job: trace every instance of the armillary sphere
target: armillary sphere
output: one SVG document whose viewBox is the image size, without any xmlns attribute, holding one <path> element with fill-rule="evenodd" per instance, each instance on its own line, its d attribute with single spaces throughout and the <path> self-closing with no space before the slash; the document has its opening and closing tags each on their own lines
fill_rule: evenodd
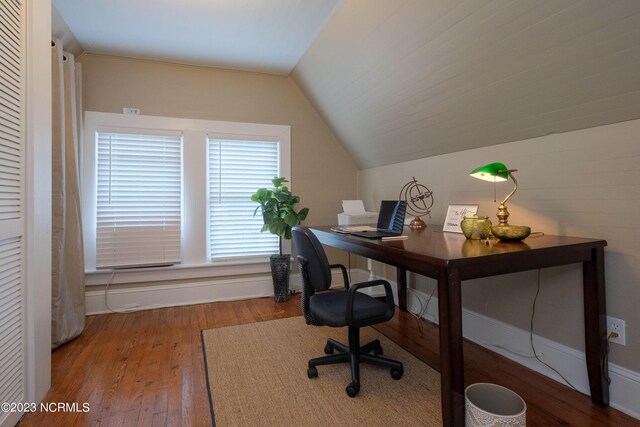
<svg viewBox="0 0 640 427">
<path fill-rule="evenodd" d="M 415 229 L 419 229 L 426 228 L 426 223 L 420 218 L 423 216 L 428 214 L 431 218 L 430 211 L 434 203 L 433 192 L 423 185 L 418 183 L 414 177 L 412 177 L 412 181 L 409 182 L 402 187 L 399 198 L 407 202 L 407 210 L 415 216 L 408 227 Z"/>
</svg>

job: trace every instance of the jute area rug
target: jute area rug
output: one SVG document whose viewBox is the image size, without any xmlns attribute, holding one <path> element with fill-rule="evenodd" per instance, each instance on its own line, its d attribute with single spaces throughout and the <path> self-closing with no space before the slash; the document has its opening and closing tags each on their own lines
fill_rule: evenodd
<svg viewBox="0 0 640 427">
<path fill-rule="evenodd" d="M 307 361 L 311 358 L 321 356 L 328 336 L 347 343 L 346 328 L 331 328 L 306 325 L 302 317 L 289 318 L 207 330 L 202 333 L 210 401 L 215 427 L 236 426 L 441 426 L 440 393 L 440 379 L 438 373 L 372 328 L 362 328 L 360 342 L 365 343 L 376 338 L 381 340 L 385 356 L 401 361 L 404 365 L 404 376 L 398 381 L 392 379 L 388 369 L 361 364 L 361 390 L 357 397 L 349 398 L 344 390 L 351 380 L 349 364 L 318 366 L 319 377 L 312 379 L 307 378 Z"/>
</svg>

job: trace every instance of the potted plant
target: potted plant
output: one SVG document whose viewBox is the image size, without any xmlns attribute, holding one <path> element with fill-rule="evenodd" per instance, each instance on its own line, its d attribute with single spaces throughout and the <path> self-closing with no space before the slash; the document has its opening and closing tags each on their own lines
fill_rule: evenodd
<svg viewBox="0 0 640 427">
<path fill-rule="evenodd" d="M 275 300 L 278 302 L 287 301 L 289 297 L 289 284 L 290 254 L 282 254 L 282 239 L 291 240 L 292 227 L 300 224 L 306 217 L 308 213 L 308 208 L 303 208 L 296 212 L 295 205 L 301 201 L 299 197 L 293 195 L 285 184 L 290 181 L 283 177 L 275 177 L 272 181 L 273 188 L 260 188 L 251 196 L 251 200 L 260 204 L 254 212 L 254 217 L 260 209 L 264 224 L 260 232 L 268 231 L 279 237 L 279 254 L 275 254 L 270 257 Z"/>
</svg>

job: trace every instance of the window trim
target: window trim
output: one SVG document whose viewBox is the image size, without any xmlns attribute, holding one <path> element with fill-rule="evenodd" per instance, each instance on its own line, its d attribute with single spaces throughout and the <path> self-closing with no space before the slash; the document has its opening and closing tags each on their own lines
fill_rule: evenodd
<svg viewBox="0 0 640 427">
<path fill-rule="evenodd" d="M 207 260 L 206 213 L 206 164 L 203 160 L 206 155 L 207 136 L 255 139 L 276 140 L 280 142 L 280 175 L 291 178 L 291 127 L 287 125 L 262 124 L 136 115 L 130 115 L 85 111 L 85 133 L 82 166 L 82 200 L 85 264 L 85 272 L 92 276 L 96 276 L 96 280 L 88 280 L 88 285 L 106 283 L 104 277 L 111 275 L 96 271 L 95 231 L 96 211 L 96 132 L 121 132 L 125 133 L 157 131 L 182 132 L 183 138 L 183 196 L 182 233 L 181 244 L 183 260 L 181 266 L 165 267 L 156 267 L 161 271 L 172 270 L 171 279 L 183 279 L 197 277 L 264 272 L 268 272 L 268 256 L 245 261 L 211 261 Z M 149 269 L 130 270 L 126 274 L 132 279 L 127 283 L 134 282 L 134 276 L 142 277 L 150 273 Z M 290 241 L 283 241 L 283 250 L 287 252 L 291 250 Z M 194 178 L 200 174 L 199 182 Z"/>
</svg>

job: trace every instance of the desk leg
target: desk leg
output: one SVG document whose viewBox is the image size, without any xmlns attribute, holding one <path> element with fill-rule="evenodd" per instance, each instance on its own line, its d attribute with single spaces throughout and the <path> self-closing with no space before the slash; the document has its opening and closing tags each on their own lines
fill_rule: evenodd
<svg viewBox="0 0 640 427">
<path fill-rule="evenodd" d="M 462 323 L 461 288 L 459 271 L 442 269 L 439 273 L 438 282 L 439 325 L 440 341 L 440 364 L 443 425 L 450 427 L 462 427 L 465 423 L 464 376 Z"/>
<path fill-rule="evenodd" d="M 583 264 L 584 309 L 585 325 L 585 339 L 587 366 L 591 397 L 592 402 L 601 406 L 609 406 L 608 368 L 605 356 L 607 348 L 606 317 L 605 283 L 604 268 L 604 248 L 592 249 L 592 260 Z"/>
<path fill-rule="evenodd" d="M 397 282 L 398 302 L 398 306 L 401 311 L 407 311 L 407 274 L 406 270 L 398 267 L 397 269 Z"/>
</svg>

